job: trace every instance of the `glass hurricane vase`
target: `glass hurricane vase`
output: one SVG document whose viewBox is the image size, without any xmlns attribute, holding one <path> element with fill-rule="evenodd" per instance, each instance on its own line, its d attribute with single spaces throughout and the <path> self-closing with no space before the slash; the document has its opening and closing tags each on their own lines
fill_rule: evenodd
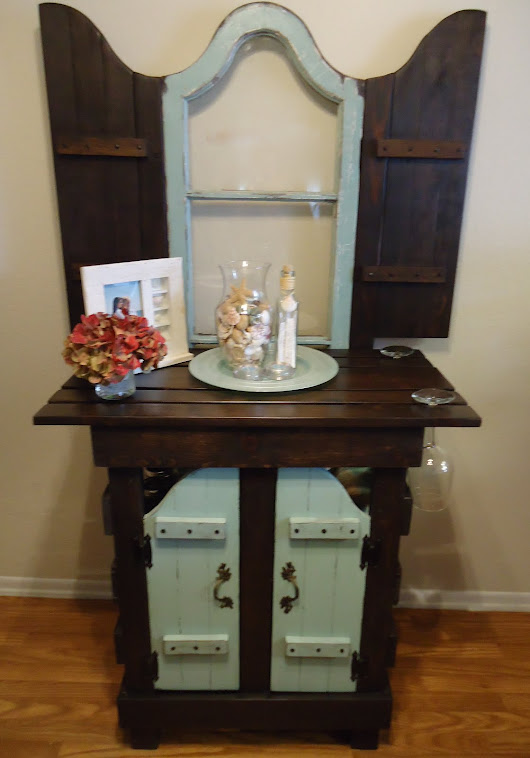
<svg viewBox="0 0 530 758">
<path fill-rule="evenodd" d="M 217 336 L 225 360 L 236 378 L 248 380 L 260 380 L 263 375 L 263 364 L 271 336 L 271 308 L 266 292 L 266 277 L 271 264 L 262 262 L 242 260 L 220 264 L 224 288 L 222 298 L 216 309 L 215 315 Z"/>
</svg>

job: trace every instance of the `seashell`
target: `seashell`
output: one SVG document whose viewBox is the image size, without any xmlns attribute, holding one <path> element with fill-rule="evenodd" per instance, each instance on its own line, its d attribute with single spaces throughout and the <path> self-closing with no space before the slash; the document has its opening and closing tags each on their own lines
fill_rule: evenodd
<svg viewBox="0 0 530 758">
<path fill-rule="evenodd" d="M 232 360 L 237 363 L 241 363 L 245 361 L 245 356 L 243 348 L 239 347 L 234 347 L 231 351 L 231 360 Z"/>
<path fill-rule="evenodd" d="M 261 312 L 261 320 L 262 324 L 267 325 L 269 325 L 271 320 L 270 311 L 266 309 Z"/>
<path fill-rule="evenodd" d="M 242 331 L 246 330 L 249 325 L 249 319 L 248 315 L 244 314 L 240 314 L 240 319 L 238 323 L 237 324 L 237 329 Z"/>
<path fill-rule="evenodd" d="M 244 331 L 240 331 L 239 329 L 234 328 L 232 334 L 232 338 L 235 343 L 242 345 L 248 344 L 251 340 L 251 336 L 248 332 Z"/>
<path fill-rule="evenodd" d="M 238 323 L 240 319 L 240 315 L 234 307 L 230 307 L 225 316 L 225 320 L 229 325 L 234 326 Z"/>
<path fill-rule="evenodd" d="M 229 338 L 233 331 L 233 327 L 222 325 L 224 324 L 219 324 L 217 328 L 217 333 L 219 340 L 224 341 Z"/>
</svg>

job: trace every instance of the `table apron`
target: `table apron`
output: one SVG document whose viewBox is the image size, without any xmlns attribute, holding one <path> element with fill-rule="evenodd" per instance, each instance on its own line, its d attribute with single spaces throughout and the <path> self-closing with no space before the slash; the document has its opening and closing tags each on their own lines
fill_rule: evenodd
<svg viewBox="0 0 530 758">
<path fill-rule="evenodd" d="M 355 428 L 351 429 L 277 428 L 220 428 L 206 429 L 180 428 L 176 429 L 145 427 L 125 428 L 91 427 L 94 461 L 97 466 L 108 467 L 154 466 L 165 467 L 223 467 L 254 468 L 258 467 L 353 466 L 392 467 L 404 468 L 420 465 L 423 436 L 423 428 Z"/>
</svg>

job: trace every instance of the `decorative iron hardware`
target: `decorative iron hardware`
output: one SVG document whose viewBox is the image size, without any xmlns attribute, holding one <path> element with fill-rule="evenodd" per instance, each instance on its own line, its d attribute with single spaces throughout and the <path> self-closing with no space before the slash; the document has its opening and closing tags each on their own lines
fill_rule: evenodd
<svg viewBox="0 0 530 758">
<path fill-rule="evenodd" d="M 155 651 L 147 656 L 146 663 L 146 673 L 147 677 L 153 681 L 156 681 L 159 677 L 158 657 L 158 653 Z"/>
<path fill-rule="evenodd" d="M 362 266 L 362 281 L 367 282 L 408 283 L 423 284 L 441 284 L 446 282 L 446 271 L 445 267 L 416 266 L 381 265 L 371 266 Z"/>
<path fill-rule="evenodd" d="M 139 559 L 139 560 L 143 562 L 147 568 L 151 568 L 153 564 L 152 563 L 152 553 L 151 540 L 149 534 L 141 537 L 134 537 L 134 543 L 136 547 Z"/>
<path fill-rule="evenodd" d="M 58 154 L 69 155 L 102 156 L 145 158 L 148 153 L 148 144 L 146 138 L 128 137 L 115 137 L 75 135 L 73 136 L 59 136 L 55 142 L 55 149 Z"/>
<path fill-rule="evenodd" d="M 359 654 L 358 652 L 354 652 L 352 656 L 351 669 L 351 681 L 356 681 L 365 676 L 366 676 L 368 663 L 366 659 Z"/>
<path fill-rule="evenodd" d="M 363 539 L 363 546 L 361 556 L 360 568 L 364 569 L 368 566 L 373 566 L 377 565 L 380 559 L 381 551 L 381 538 L 373 539 L 366 535 Z"/>
<path fill-rule="evenodd" d="M 228 582 L 231 578 L 231 572 L 224 562 L 217 568 L 217 579 L 214 586 L 213 593 L 214 599 L 219 602 L 221 608 L 233 608 L 233 601 L 229 596 L 220 597 L 218 593 L 220 588 L 223 583 Z"/>
<path fill-rule="evenodd" d="M 294 597 L 286 596 L 282 597 L 280 601 L 280 606 L 286 615 L 292 610 L 293 604 L 299 598 L 300 594 L 299 588 L 296 579 L 295 572 L 296 570 L 294 566 L 291 562 L 287 562 L 285 566 L 282 569 L 281 576 L 285 581 L 289 582 L 293 585 L 295 592 Z"/>
<path fill-rule="evenodd" d="M 378 158 L 423 158 L 446 159 L 462 159 L 466 157 L 467 146 L 465 142 L 461 141 L 436 140 L 428 139 L 381 139 L 376 139 L 376 154 Z"/>
</svg>

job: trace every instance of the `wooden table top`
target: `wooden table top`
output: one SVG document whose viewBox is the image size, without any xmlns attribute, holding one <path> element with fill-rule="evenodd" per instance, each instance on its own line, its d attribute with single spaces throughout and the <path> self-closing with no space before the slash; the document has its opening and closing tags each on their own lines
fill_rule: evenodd
<svg viewBox="0 0 530 758">
<path fill-rule="evenodd" d="M 212 388 L 190 375 L 187 363 L 136 376 L 137 390 L 135 395 L 121 402 L 100 400 L 86 381 L 71 377 L 33 418 L 36 425 L 86 425 L 104 427 L 228 427 L 411 427 L 442 426 L 475 427 L 480 425 L 481 419 L 458 392 L 452 403 L 429 408 L 412 400 L 411 393 L 415 390 L 427 387 L 454 389 L 450 382 L 418 351 L 407 357 L 395 360 L 381 355 L 378 350 L 334 350 L 328 351 L 339 363 L 339 371 L 333 379 L 318 387 L 299 391 L 279 393 L 244 393 Z"/>
</svg>

